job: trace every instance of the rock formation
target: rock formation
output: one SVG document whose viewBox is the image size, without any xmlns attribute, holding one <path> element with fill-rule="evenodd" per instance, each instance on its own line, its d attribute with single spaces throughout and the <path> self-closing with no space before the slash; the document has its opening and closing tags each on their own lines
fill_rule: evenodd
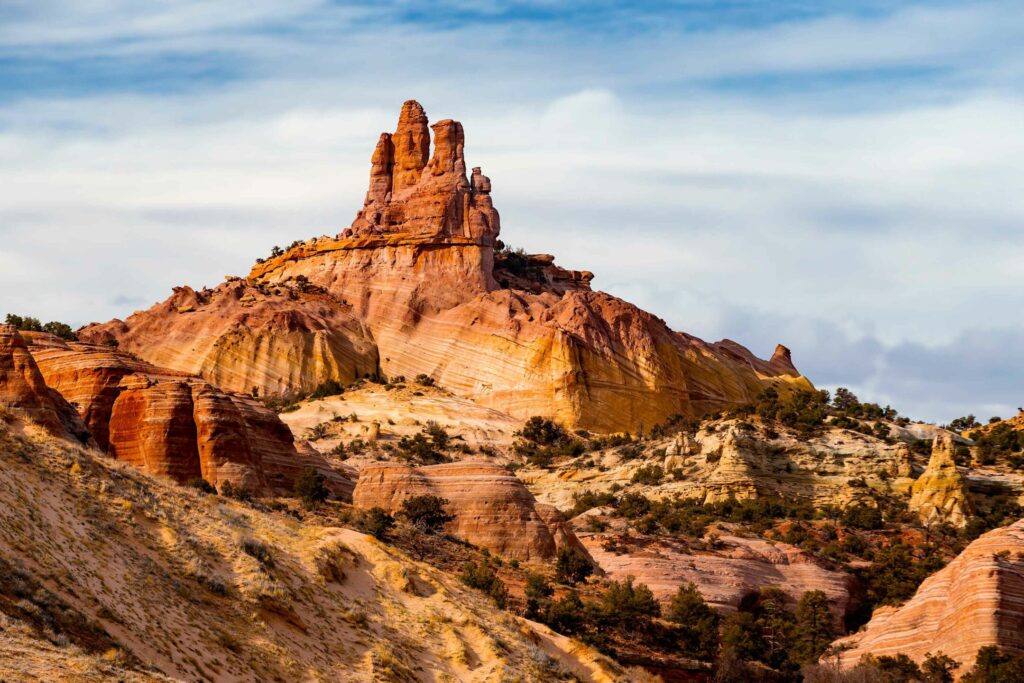
<svg viewBox="0 0 1024 683">
<path fill-rule="evenodd" d="M 220 388 L 241 393 L 280 396 L 313 389 L 321 382 L 332 380 L 345 384 L 378 370 L 377 351 L 362 323 L 353 314 L 350 306 L 300 278 L 272 285 L 252 284 L 237 278 L 231 278 L 212 290 L 196 291 L 189 287 L 176 287 L 171 297 L 143 313 L 86 328 L 79 336 L 83 341 L 101 344 L 118 342 L 121 349 L 130 351 L 158 366 L 200 376 Z"/>
<path fill-rule="evenodd" d="M 572 495 L 586 490 L 605 491 L 615 486 L 658 498 L 676 496 L 714 502 L 730 498 L 747 499 L 762 497 L 808 502 L 816 507 L 835 506 L 842 508 L 855 504 L 875 505 L 876 493 L 905 496 L 910 486 L 910 454 L 904 443 L 889 443 L 865 434 L 829 426 L 810 436 L 777 424 L 769 429 L 765 424 L 729 418 L 709 421 L 694 435 L 679 435 L 644 442 L 644 455 L 623 459 L 615 448 L 582 457 L 558 470 L 525 468 L 516 472 L 539 500 L 568 510 L 573 504 Z M 666 474 L 656 486 L 633 483 L 632 478 L 639 469 L 658 464 Z"/>
<path fill-rule="evenodd" d="M 351 492 L 352 482 L 334 471 L 314 452 L 297 452 L 290 431 L 273 412 L 248 396 L 223 392 L 202 379 L 180 372 L 163 369 L 107 346 L 68 342 L 50 335 L 29 333 L 30 350 L 42 378 L 76 406 L 100 447 L 110 455 L 155 475 L 166 476 L 180 482 L 201 477 L 217 487 L 227 481 L 255 492 L 290 492 L 296 476 L 307 466 L 323 471 L 332 489 L 343 495 Z"/>
<path fill-rule="evenodd" d="M 91 435 L 73 408 L 60 393 L 48 386 L 33 357 L 28 350 L 26 342 L 15 326 L 0 324 L 0 407 L 9 411 L 17 417 L 28 419 L 42 427 L 54 435 L 87 444 L 91 443 Z"/>
<path fill-rule="evenodd" d="M 658 599 L 667 600 L 683 585 L 694 582 L 709 605 L 726 612 L 738 610 L 747 598 L 766 586 L 775 586 L 784 591 L 794 605 L 806 591 L 821 590 L 826 594 L 837 626 L 842 627 L 843 619 L 850 604 L 851 578 L 842 572 L 827 569 L 816 562 L 813 555 L 791 545 L 726 535 L 717 540 L 717 550 L 696 552 L 688 549 L 685 543 L 667 539 L 648 544 L 628 545 L 628 552 L 605 550 L 605 542 L 612 534 L 577 531 L 579 537 L 597 564 L 613 579 L 620 580 L 632 575 L 637 582 L 648 586 Z"/>
<path fill-rule="evenodd" d="M 399 511 L 404 500 L 419 495 L 437 495 L 449 501 L 447 512 L 456 518 L 447 526 L 450 532 L 474 544 L 510 558 L 537 561 L 551 558 L 564 543 L 579 543 L 554 510 L 538 505 L 524 485 L 509 471 L 489 461 L 470 459 L 461 462 L 419 467 L 390 464 L 370 465 L 361 469 L 353 496 L 354 506 L 364 508 L 380 507 L 392 513 Z"/>
<path fill-rule="evenodd" d="M 377 368 L 387 376 L 428 374 L 448 390 L 521 418 L 540 413 L 595 431 L 634 431 L 662 422 L 672 414 L 695 414 L 751 400 L 766 387 L 809 389 L 812 385 L 794 369 L 788 350 L 780 346 L 770 360 L 761 360 L 731 340 L 713 344 L 670 330 L 663 321 L 617 298 L 590 289 L 591 273 L 558 269 L 550 256 L 495 251 L 500 224 L 491 199 L 491 182 L 477 167 L 467 177 L 462 124 L 448 120 L 435 123 L 432 156 L 425 112 L 417 102 L 404 104 L 395 133 L 381 135 L 372 156 L 369 187 L 364 204 L 350 227 L 334 238 L 322 237 L 299 243 L 254 267 L 247 278 L 201 294 L 182 289 L 165 302 L 125 320 L 87 327 L 79 335 L 89 341 L 118 340 L 122 347 L 156 364 L 200 375 L 225 390 L 280 395 L 312 388 L 326 379 L 355 377 Z M 294 292 L 294 282 L 317 293 Z"/>
<path fill-rule="evenodd" d="M 924 524 L 949 523 L 959 527 L 964 526 L 972 512 L 966 479 L 958 472 L 954 458 L 954 442 L 951 436 L 943 435 L 935 438 L 932 449 L 932 453 L 926 469 L 913 485 L 909 509 L 916 512 Z"/>
<path fill-rule="evenodd" d="M 959 674 L 969 670 L 980 647 L 994 645 L 1007 652 L 1024 652 L 1024 520 L 989 532 L 973 542 L 951 563 L 922 583 L 913 598 L 901 607 L 884 607 L 876 610 L 870 622 L 859 632 L 834 644 L 841 649 L 839 660 L 845 666 L 853 666 L 865 655 L 883 656 L 904 653 L 920 663 L 928 653 L 942 652 L 960 663 Z"/>
</svg>

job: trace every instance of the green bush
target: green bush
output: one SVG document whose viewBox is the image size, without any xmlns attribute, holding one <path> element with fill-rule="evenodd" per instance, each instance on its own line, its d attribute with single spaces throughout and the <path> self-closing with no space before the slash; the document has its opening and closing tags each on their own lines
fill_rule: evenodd
<svg viewBox="0 0 1024 683">
<path fill-rule="evenodd" d="M 718 648 L 719 636 L 718 629 L 720 619 L 718 613 L 708 606 L 703 597 L 692 582 L 679 587 L 669 604 L 665 617 L 676 625 L 681 648 L 690 656 L 706 659 L 713 658 Z"/>
<path fill-rule="evenodd" d="M 206 480 L 200 477 L 192 478 L 185 482 L 185 486 L 195 489 L 205 494 L 216 494 L 217 492 L 216 488 Z"/>
<path fill-rule="evenodd" d="M 571 586 L 586 580 L 595 570 L 592 562 L 585 552 L 575 547 L 565 546 L 558 553 L 556 563 L 556 579 L 561 583 Z"/>
<path fill-rule="evenodd" d="M 393 516 L 383 509 L 379 507 L 373 507 L 365 512 L 362 517 L 361 523 L 364 530 L 369 534 L 380 540 L 385 540 L 395 524 L 395 520 Z"/>
<path fill-rule="evenodd" d="M 305 468 L 295 481 L 294 488 L 295 495 L 300 498 L 306 508 L 310 510 L 316 509 L 321 504 L 328 499 L 330 492 L 326 485 L 326 479 L 324 475 L 312 468 Z"/>
<path fill-rule="evenodd" d="M 504 607 L 507 601 L 508 593 L 506 586 L 498 576 L 494 566 L 489 562 L 478 562 L 470 560 L 466 562 L 460 575 L 461 581 L 467 585 L 482 591 L 490 596 L 499 607 Z"/>
<path fill-rule="evenodd" d="M 449 501 L 441 497 L 430 495 L 422 495 L 409 498 L 404 501 L 398 514 L 423 533 L 434 534 L 442 530 L 445 524 L 451 521 L 455 518 L 446 512 L 445 507 Z"/>
</svg>

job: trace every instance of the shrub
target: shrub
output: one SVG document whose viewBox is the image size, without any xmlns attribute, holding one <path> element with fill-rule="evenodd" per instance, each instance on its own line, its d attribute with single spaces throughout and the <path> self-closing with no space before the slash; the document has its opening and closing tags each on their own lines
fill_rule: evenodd
<svg viewBox="0 0 1024 683">
<path fill-rule="evenodd" d="M 632 577 L 627 577 L 624 582 L 612 581 L 604 593 L 599 604 L 602 621 L 619 627 L 628 626 L 632 628 L 640 627 L 650 622 L 650 617 L 656 617 L 660 615 L 660 606 L 648 587 L 642 584 L 634 584 Z"/>
<path fill-rule="evenodd" d="M 464 566 L 460 578 L 462 582 L 469 586 L 482 591 L 489 595 L 499 607 L 504 607 L 507 601 L 508 592 L 504 583 L 500 580 L 494 567 L 490 562 L 478 562 L 470 560 Z"/>
<path fill-rule="evenodd" d="M 237 500 L 241 502 L 251 502 L 253 498 L 252 492 L 244 485 L 236 486 L 230 481 L 225 481 L 221 486 L 220 491 L 220 495 Z"/>
<path fill-rule="evenodd" d="M 574 635 L 583 631 L 587 622 L 586 608 L 575 591 L 571 591 L 562 597 L 549 603 L 543 621 L 557 632 L 569 635 Z"/>
<path fill-rule="evenodd" d="M 855 529 L 868 530 L 877 530 L 883 528 L 884 524 L 881 512 L 875 507 L 864 505 L 855 505 L 847 508 L 843 513 L 842 521 L 845 525 Z"/>
<path fill-rule="evenodd" d="M 244 552 L 255 559 L 263 567 L 271 570 L 274 566 L 274 561 L 269 547 L 257 539 L 247 538 L 242 541 L 241 547 Z"/>
<path fill-rule="evenodd" d="M 558 553 L 556 563 L 556 579 L 561 583 L 571 586 L 583 581 L 593 573 L 594 569 L 592 562 L 585 552 L 575 547 L 565 546 Z"/>
<path fill-rule="evenodd" d="M 664 477 L 664 471 L 662 467 L 655 464 L 642 467 L 634 472 L 631 478 L 631 483 L 653 486 L 659 485 Z"/>
<path fill-rule="evenodd" d="M 709 607 L 693 583 L 689 583 L 680 587 L 669 603 L 666 618 L 678 625 L 677 629 L 681 646 L 689 654 L 696 657 L 709 659 L 713 657 L 718 648 L 718 636 L 719 614 Z"/>
<path fill-rule="evenodd" d="M 449 501 L 441 497 L 430 495 L 421 495 L 412 497 L 403 501 L 399 515 L 423 533 L 434 534 L 440 531 L 446 523 L 455 519 L 444 510 Z"/>
<path fill-rule="evenodd" d="M 216 494 L 217 492 L 216 488 L 206 480 L 200 477 L 192 478 L 185 482 L 185 486 L 195 489 L 204 494 Z"/>
<path fill-rule="evenodd" d="M 380 507 L 374 507 L 365 512 L 362 519 L 362 525 L 366 532 L 371 535 L 380 540 L 384 540 L 394 526 L 395 522 L 394 517 Z"/>
<path fill-rule="evenodd" d="M 416 376 L 414 381 L 418 384 L 422 386 L 430 387 L 435 385 L 435 381 L 433 378 L 426 374 L 421 373 Z"/>
<path fill-rule="evenodd" d="M 526 601 L 526 614 L 527 618 L 536 619 L 540 617 L 545 611 L 553 593 L 553 589 L 544 576 L 532 572 L 527 574 L 524 594 Z"/>
<path fill-rule="evenodd" d="M 312 468 L 305 468 L 294 484 L 294 492 L 302 501 L 304 506 L 310 510 L 316 509 L 321 504 L 328 499 L 330 492 L 326 485 L 326 480 L 324 475 Z"/>
</svg>

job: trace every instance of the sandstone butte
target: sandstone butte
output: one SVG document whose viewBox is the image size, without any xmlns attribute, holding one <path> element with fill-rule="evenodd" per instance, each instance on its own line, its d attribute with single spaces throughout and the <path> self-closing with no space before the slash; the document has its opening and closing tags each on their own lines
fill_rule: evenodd
<svg viewBox="0 0 1024 683">
<path fill-rule="evenodd" d="M 967 518 L 974 513 L 968 493 L 967 480 L 958 472 L 954 457 L 954 442 L 951 434 L 936 436 L 933 444 L 932 453 L 925 471 L 912 485 L 909 509 L 917 513 L 923 523 L 929 525 L 941 523 L 949 523 L 962 528 L 967 522 Z"/>
<path fill-rule="evenodd" d="M 1 339 L 17 339 L 15 349 L 34 378 L 34 395 L 43 398 L 55 395 L 75 406 L 97 445 L 115 459 L 124 461 L 153 475 L 166 476 L 180 483 L 199 477 L 218 487 L 225 482 L 249 488 L 254 493 L 291 492 L 295 479 L 306 466 L 321 471 L 336 494 L 350 494 L 353 483 L 332 469 L 313 449 L 297 450 L 290 431 L 272 411 L 250 397 L 221 391 L 203 379 L 180 372 L 161 368 L 109 347 L 66 341 L 43 333 L 6 334 Z"/>
<path fill-rule="evenodd" d="M 996 644 L 1005 652 L 1024 652 L 1024 519 L 1011 525 L 988 532 L 973 542 L 947 566 L 924 581 L 912 599 L 899 608 L 885 607 L 876 610 L 871 620 L 861 631 L 836 643 L 841 650 L 838 656 L 840 664 L 846 667 L 854 666 L 864 655 L 882 656 L 903 653 L 920 662 L 930 653 L 942 652 L 960 663 L 959 674 L 972 668 L 978 648 Z"/>
<path fill-rule="evenodd" d="M 87 342 L 119 341 L 120 347 L 153 363 L 197 375 L 226 390 L 280 396 L 310 390 L 328 379 L 346 382 L 369 373 L 411 377 L 424 373 L 452 392 L 520 418 L 538 414 L 594 431 L 633 431 L 656 424 L 675 414 L 694 415 L 752 399 L 768 385 L 783 391 L 813 387 L 792 365 L 789 351 L 780 345 L 770 360 L 761 360 L 734 341 L 710 343 L 671 329 L 662 320 L 616 297 L 590 289 L 591 272 L 560 269 L 551 256 L 506 254 L 497 250 L 501 222 L 491 200 L 491 181 L 476 167 L 467 174 L 462 124 L 448 119 L 429 125 L 423 109 L 415 100 L 404 103 L 395 132 L 381 134 L 372 156 L 369 187 L 362 210 L 340 235 L 298 242 L 281 254 L 257 263 L 245 280 L 233 278 L 211 290 L 176 289 L 169 299 L 125 319 L 87 326 L 78 335 Z"/>
<path fill-rule="evenodd" d="M 435 495 L 447 500 L 446 511 L 455 518 L 447 526 L 448 531 L 474 544 L 509 558 L 527 561 L 538 561 L 552 558 L 560 548 L 567 545 L 582 546 L 555 508 L 539 504 L 518 478 L 506 469 L 490 461 L 471 459 L 458 462 L 419 467 L 390 464 L 367 465 L 361 470 L 353 495 L 354 506 L 364 508 L 380 507 L 392 513 L 399 512 L 403 500 L 420 495 Z"/>
</svg>

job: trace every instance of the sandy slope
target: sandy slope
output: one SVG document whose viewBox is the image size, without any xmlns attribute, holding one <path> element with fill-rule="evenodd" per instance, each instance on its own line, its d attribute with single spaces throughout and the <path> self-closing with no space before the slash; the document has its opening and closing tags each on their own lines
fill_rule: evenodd
<svg viewBox="0 0 1024 683">
<path fill-rule="evenodd" d="M 631 676 L 579 644 L 495 609 L 486 598 L 449 577 L 355 531 L 304 525 L 285 514 L 260 512 L 239 503 L 171 486 L 29 429 L 22 431 L 0 420 L 0 559 L 38 586 L 34 595 L 45 595 L 117 642 L 123 651 L 84 652 L 65 636 L 50 634 L 50 642 L 31 639 L 25 628 L 0 630 L 0 680 L 108 680 L 113 663 L 133 655 L 146 667 L 177 679 L 223 681 L 466 681 L 629 680 Z"/>
</svg>

